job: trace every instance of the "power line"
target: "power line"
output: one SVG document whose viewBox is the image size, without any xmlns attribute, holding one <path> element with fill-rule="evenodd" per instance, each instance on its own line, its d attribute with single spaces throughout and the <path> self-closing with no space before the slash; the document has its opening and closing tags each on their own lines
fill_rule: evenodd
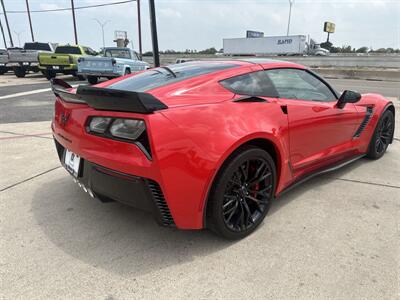
<svg viewBox="0 0 400 300">
<path fill-rule="evenodd" d="M 136 0 L 126 0 L 124 1 L 120 1 L 116 2 L 99 4 L 95 5 L 81 6 L 73 8 L 76 10 L 92 8 L 117 5 L 133 2 L 136 2 Z M 70 11 L 73 9 L 71 8 L 59 8 L 57 9 L 53 9 L 35 10 L 31 10 L 30 13 L 44 13 L 49 12 L 66 11 Z M 8 14 L 12 14 L 27 13 L 27 11 L 25 10 L 7 10 L 6 13 Z M 1 15 L 4 13 L 0 13 Z"/>
</svg>

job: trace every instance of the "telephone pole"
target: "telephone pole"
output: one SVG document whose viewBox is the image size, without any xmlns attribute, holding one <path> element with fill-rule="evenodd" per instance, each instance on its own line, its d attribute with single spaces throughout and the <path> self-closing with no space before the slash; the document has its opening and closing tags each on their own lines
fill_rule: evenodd
<svg viewBox="0 0 400 300">
<path fill-rule="evenodd" d="M 5 49 L 7 49 L 7 45 L 4 31 L 1 21 L 1 17 L 0 20 L 0 28 L 2 35 Z"/>
<path fill-rule="evenodd" d="M 292 6 L 294 2 L 294 0 L 289 0 L 290 7 L 289 12 L 288 24 L 287 31 L 287 36 L 289 36 L 290 26 L 291 18 Z"/>
<path fill-rule="evenodd" d="M 32 41 L 33 42 L 35 41 L 34 36 L 31 17 L 30 11 L 29 4 L 28 0 L 26 0 L 26 4 L 28 17 L 30 28 L 31 35 Z"/>
<path fill-rule="evenodd" d="M 9 36 L 11 47 L 14 47 L 12 36 L 10 28 L 8 21 L 8 20 L 5 7 L 4 2 L 5 1 L 1 0 L 1 2 L 3 10 L 4 16 L 6 23 L 7 28 Z"/>
<path fill-rule="evenodd" d="M 153 55 L 154 63 L 154 67 L 159 67 L 160 65 L 159 53 L 158 44 L 157 29 L 156 22 L 155 5 L 154 0 L 149 0 L 150 19 L 151 31 L 152 41 Z"/>
<path fill-rule="evenodd" d="M 78 43 L 78 39 L 77 35 L 76 22 L 75 13 L 74 0 L 71 0 L 72 15 L 73 19 L 74 34 L 75 42 L 76 46 Z"/>
</svg>

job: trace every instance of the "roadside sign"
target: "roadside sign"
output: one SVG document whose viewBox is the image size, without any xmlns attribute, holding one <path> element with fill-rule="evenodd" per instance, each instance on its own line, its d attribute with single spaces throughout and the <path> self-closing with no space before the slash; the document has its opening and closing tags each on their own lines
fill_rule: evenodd
<svg viewBox="0 0 400 300">
<path fill-rule="evenodd" d="M 249 38 L 259 38 L 264 37 L 264 32 L 261 32 L 248 30 L 246 32 L 246 37 Z"/>
<path fill-rule="evenodd" d="M 334 33 L 335 31 L 335 24 L 330 22 L 325 22 L 324 25 L 324 32 L 330 33 Z"/>
</svg>

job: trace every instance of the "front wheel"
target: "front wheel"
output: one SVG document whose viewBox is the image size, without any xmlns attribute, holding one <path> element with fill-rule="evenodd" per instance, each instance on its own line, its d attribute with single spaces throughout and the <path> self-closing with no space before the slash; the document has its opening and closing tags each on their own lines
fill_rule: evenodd
<svg viewBox="0 0 400 300">
<path fill-rule="evenodd" d="M 264 219 L 269 209 L 274 196 L 276 181 L 276 171 L 275 164 L 269 153 L 257 147 L 251 146 L 246 146 L 239 150 L 226 161 L 217 176 L 210 193 L 210 197 L 207 209 L 207 224 L 209 228 L 222 237 L 230 239 L 239 239 L 248 235 L 254 231 Z"/>
<path fill-rule="evenodd" d="M 367 154 L 367 157 L 371 159 L 378 159 L 382 157 L 386 151 L 388 147 L 391 142 L 394 132 L 394 116 L 391 110 L 386 110 L 382 115 L 378 122 L 373 135 L 370 142 Z"/>
</svg>

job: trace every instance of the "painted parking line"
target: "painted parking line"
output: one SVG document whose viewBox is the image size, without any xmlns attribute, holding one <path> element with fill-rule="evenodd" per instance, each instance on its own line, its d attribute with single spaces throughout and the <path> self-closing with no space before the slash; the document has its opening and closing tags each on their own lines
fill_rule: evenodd
<svg viewBox="0 0 400 300">
<path fill-rule="evenodd" d="M 42 137 L 47 135 L 51 135 L 53 133 L 49 132 L 45 132 L 47 133 L 30 134 L 28 135 L 13 133 L 8 133 L 10 134 L 14 134 L 14 136 L 6 137 L 0 137 L 0 140 L 4 140 L 15 139 L 21 138 L 38 137 Z"/>
<path fill-rule="evenodd" d="M 53 90 L 50 88 L 42 88 L 44 89 L 40 89 L 29 91 L 16 93 L 3 96 L 0 96 L 0 100 L 2 100 L 17 97 L 26 96 L 41 93 L 47 92 Z M 79 84 L 75 85 L 72 85 L 73 88 L 78 86 Z"/>
</svg>

